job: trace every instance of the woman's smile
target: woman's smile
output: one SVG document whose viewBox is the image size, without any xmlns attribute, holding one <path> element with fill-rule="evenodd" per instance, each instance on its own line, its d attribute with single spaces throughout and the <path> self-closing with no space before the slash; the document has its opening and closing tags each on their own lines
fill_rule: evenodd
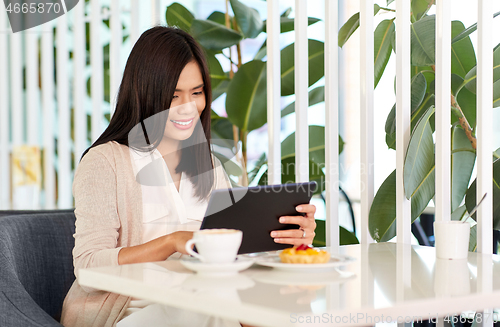
<svg viewBox="0 0 500 327">
<path fill-rule="evenodd" d="M 191 128 L 193 124 L 194 118 L 189 118 L 191 119 L 187 119 L 179 120 L 181 119 L 175 120 L 171 120 L 173 119 L 169 120 L 175 124 L 173 124 L 176 128 L 184 130 Z"/>
</svg>

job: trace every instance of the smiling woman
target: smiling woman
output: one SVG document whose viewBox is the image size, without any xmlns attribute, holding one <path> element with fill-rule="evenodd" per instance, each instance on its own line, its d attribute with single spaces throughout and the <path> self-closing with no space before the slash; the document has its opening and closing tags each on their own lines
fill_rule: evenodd
<svg viewBox="0 0 500 327">
<path fill-rule="evenodd" d="M 136 43 L 127 62 L 119 91 L 116 110 L 108 127 L 92 146 L 85 152 L 75 174 L 73 188 L 76 221 L 75 244 L 73 252 L 76 279 L 64 302 L 62 320 L 63 326 L 240 326 L 239 322 L 231 321 L 147 302 L 121 295 L 79 286 L 78 269 L 166 260 L 186 254 L 185 244 L 200 227 L 212 190 L 232 187 L 219 160 L 210 154 L 211 85 L 206 60 L 200 47 L 188 33 L 178 29 L 158 26 L 146 31 Z M 303 230 L 273 231 L 271 236 L 279 243 L 295 244 L 299 242 L 312 243 L 315 228 L 314 207 L 304 203 L 302 211 L 307 215 L 286 223 L 299 224 Z"/>
</svg>

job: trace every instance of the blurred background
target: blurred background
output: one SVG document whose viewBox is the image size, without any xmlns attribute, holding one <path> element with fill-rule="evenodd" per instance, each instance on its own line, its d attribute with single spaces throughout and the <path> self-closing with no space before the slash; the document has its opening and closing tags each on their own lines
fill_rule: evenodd
<svg viewBox="0 0 500 327">
<path fill-rule="evenodd" d="M 117 91 L 128 55 L 135 41 L 143 31 L 158 24 L 167 25 L 169 20 L 176 21 L 176 12 L 189 18 L 188 10 L 197 20 L 209 20 L 223 24 L 224 13 L 234 16 L 233 7 L 224 0 L 181 0 L 177 2 L 161 0 L 152 1 L 80 0 L 73 9 L 53 20 L 17 33 L 12 33 L 7 15 L 8 8 L 0 6 L 0 209 L 62 209 L 74 207 L 71 187 L 74 173 L 83 152 L 105 129 L 113 112 Z M 339 51 L 339 133 L 344 143 L 340 158 L 340 174 L 341 186 L 352 203 L 353 217 L 359 217 L 360 177 L 359 77 L 361 73 L 359 69 L 359 33 L 355 33 Z M 257 59 L 265 62 L 265 32 L 260 32 L 252 37 L 246 36 L 234 44 L 218 49 L 209 49 L 209 56 L 217 59 L 216 66 L 210 65 L 214 88 L 213 117 L 214 131 L 224 136 L 228 115 L 227 82 L 242 64 Z M 267 151 L 267 128 L 265 123 L 242 134 L 239 140 L 244 146 L 234 147 L 230 153 L 215 149 L 222 157 L 235 185 L 256 185 L 265 181 L 265 155 Z M 387 117 L 395 101 L 394 89 L 395 57 L 391 56 L 375 91 L 374 105 L 375 111 L 375 190 L 395 168 L 395 152 L 387 148 L 384 128 Z M 324 12 L 324 0 L 307 1 L 307 12 L 310 19 L 307 33 L 310 40 L 325 42 Z M 461 20 L 466 27 L 477 21 L 477 4 L 469 5 L 469 1 L 455 0 L 451 19 Z M 311 91 L 308 124 L 315 126 L 325 126 L 325 108 L 321 96 L 311 102 Z M 359 11 L 359 2 L 343 0 L 339 2 L 339 28 L 353 15 Z M 293 111 L 283 116 L 281 124 L 281 140 L 285 141 L 295 130 L 295 116 Z M 340 224 L 350 231 L 353 227 L 350 209 L 345 197 L 341 195 L 340 212 Z M 261 21 L 267 17 L 267 3 L 260 0 L 241 0 L 241 4 L 254 9 Z M 285 18 L 294 20 L 294 0 L 279 0 L 280 10 Z M 293 30 L 283 31 L 283 22 L 279 45 L 283 50 L 293 43 L 295 38 Z M 317 218 L 325 219 L 325 206 L 320 193 L 312 200 L 318 207 Z M 293 93 L 281 97 L 281 109 L 285 109 L 296 100 Z M 374 18 L 374 28 L 389 15 L 391 11 L 380 11 Z M 322 75 L 310 85 L 310 91 L 320 88 L 325 83 Z M 500 129 L 495 130 L 494 149 L 500 147 Z M 383 8 L 393 1 L 374 1 Z M 493 43 L 500 43 L 500 34 L 495 33 Z M 472 33 L 471 42 L 476 45 L 476 36 Z M 498 1 L 494 6 L 495 12 L 500 10 Z M 496 31 L 500 28 L 499 21 L 495 20 Z M 495 122 L 499 119 L 498 112 L 494 111 Z"/>
</svg>

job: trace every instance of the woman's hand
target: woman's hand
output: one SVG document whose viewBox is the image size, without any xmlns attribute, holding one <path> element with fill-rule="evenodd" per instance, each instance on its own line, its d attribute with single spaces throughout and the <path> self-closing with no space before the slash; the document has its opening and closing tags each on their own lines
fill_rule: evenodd
<svg viewBox="0 0 500 327">
<path fill-rule="evenodd" d="M 175 251 L 184 254 L 188 254 L 185 248 L 187 241 L 193 238 L 193 232 L 183 231 L 178 231 L 171 234 L 172 240 L 174 247 Z"/>
<path fill-rule="evenodd" d="M 280 223 L 287 224 L 295 224 L 300 226 L 300 229 L 272 231 L 271 235 L 276 243 L 296 245 L 305 244 L 312 244 L 315 234 L 316 223 L 314 215 L 316 211 L 316 207 L 311 204 L 302 204 L 296 207 L 296 211 L 307 214 L 304 216 L 283 216 L 279 218 Z"/>
<path fill-rule="evenodd" d="M 160 261 L 166 260 L 169 256 L 176 252 L 179 252 L 183 254 L 187 254 L 185 247 L 187 241 L 193 237 L 193 232 L 183 231 L 178 231 L 173 233 L 160 237 L 146 243 L 130 247 L 125 247 L 120 250 L 118 256 L 118 264 L 125 264 Z"/>
</svg>

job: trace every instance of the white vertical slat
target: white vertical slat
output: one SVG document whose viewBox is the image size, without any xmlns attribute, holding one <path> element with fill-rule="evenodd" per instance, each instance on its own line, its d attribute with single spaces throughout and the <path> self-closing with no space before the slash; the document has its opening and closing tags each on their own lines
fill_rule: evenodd
<svg viewBox="0 0 500 327">
<path fill-rule="evenodd" d="M 478 7 L 478 39 L 477 62 L 477 129 L 476 133 L 477 141 L 477 181 L 476 200 L 480 200 L 484 194 L 489 194 L 477 211 L 477 251 L 486 254 L 493 254 L 493 232 L 493 189 L 492 185 L 493 175 L 492 159 L 493 119 L 492 111 L 493 107 L 493 73 L 492 69 L 493 63 L 493 48 L 491 32 L 493 28 L 492 0 L 479 0 Z M 486 293 L 491 292 L 493 284 L 491 258 L 478 261 L 478 274 L 482 277 L 478 278 L 478 291 Z M 482 327 L 493 327 L 493 308 L 483 310 L 484 321 Z"/>
<path fill-rule="evenodd" d="M 278 1 L 267 1 L 268 12 L 267 27 L 267 109 L 268 131 L 268 185 L 281 184 L 281 144 L 280 140 L 281 118 L 281 112 L 280 101 L 281 95 L 280 48 L 279 44 L 280 26 L 280 20 L 279 5 Z"/>
<path fill-rule="evenodd" d="M 2 73 L 0 76 L 0 209 L 10 209 L 10 150 L 9 133 L 10 129 L 9 110 L 9 85 L 8 76 L 6 73 Z M 8 61 L 9 51 L 8 42 L 9 28 L 7 22 L 7 16 L 4 10 L 5 7 L 0 5 L 0 71 L 4 72 L 8 72 Z"/>
<path fill-rule="evenodd" d="M 71 165 L 70 130 L 69 83 L 68 68 L 69 56 L 67 42 L 68 25 L 67 20 L 67 15 L 63 15 L 57 19 L 56 49 L 57 53 L 56 72 L 57 70 L 57 97 L 58 119 L 58 187 L 58 209 L 72 208 L 71 175 Z"/>
<path fill-rule="evenodd" d="M 450 104 L 451 76 L 451 0 L 442 0 L 437 2 L 436 7 L 436 81 L 435 85 L 436 97 L 436 110 L 435 114 L 436 138 L 436 178 L 435 182 L 436 188 L 436 193 L 435 202 L 436 208 L 435 221 L 449 221 L 451 217 L 450 175 L 451 159 L 451 155 L 450 144 L 451 140 L 450 131 Z"/>
<path fill-rule="evenodd" d="M 111 14 L 110 18 L 111 30 L 110 53 L 110 96 L 111 108 L 110 113 L 113 114 L 116 106 L 116 98 L 120 83 L 122 74 L 121 69 L 121 56 L 120 54 L 122 46 L 122 29 L 120 0 L 111 0 Z"/>
<path fill-rule="evenodd" d="M 53 38 L 51 21 L 43 25 L 41 63 L 42 91 L 42 99 L 43 135 L 43 146 L 44 154 L 43 158 L 45 205 L 45 209 L 55 209 L 55 183 L 54 160 L 54 136 L 53 132 L 54 112 L 54 80 L 53 76 L 54 70 Z"/>
<path fill-rule="evenodd" d="M 307 28 L 308 24 L 307 20 L 307 2 L 302 0 L 295 0 L 295 16 L 294 20 L 295 34 L 295 51 L 294 55 L 295 69 L 295 91 L 296 99 L 295 103 L 296 125 L 295 141 L 296 165 L 295 171 L 296 175 L 296 182 L 305 182 L 309 180 L 309 157 L 308 112 L 308 47 Z"/>
<path fill-rule="evenodd" d="M 152 22 L 151 20 L 152 26 L 156 26 L 160 24 L 160 1 L 158 0 L 151 0 L 151 16 Z"/>
<path fill-rule="evenodd" d="M 24 32 L 19 32 L 17 33 L 12 33 L 10 39 L 10 75 L 11 97 L 12 134 L 12 143 L 14 146 L 24 144 L 24 128 L 23 87 L 23 59 L 22 36 Z"/>
<path fill-rule="evenodd" d="M 140 31 L 139 26 L 140 8 L 139 4 L 139 0 L 130 0 L 131 21 L 130 22 L 130 37 L 132 48 L 135 43 L 139 37 L 139 33 Z"/>
<path fill-rule="evenodd" d="M 38 38 L 39 36 L 38 27 L 35 27 L 28 30 L 25 35 L 26 41 L 26 76 L 27 110 L 27 143 L 33 146 L 40 146 L 39 137 L 40 101 L 38 88 L 39 78 L 39 70 L 38 55 L 39 51 L 38 46 Z"/>
<path fill-rule="evenodd" d="M 91 139 L 93 143 L 102 133 L 102 124 L 103 116 L 102 109 L 104 96 L 103 91 L 103 85 L 104 81 L 103 74 L 103 49 L 100 37 L 102 21 L 101 16 L 101 4 L 100 0 L 91 0 L 91 16 L 90 31 L 91 35 L 90 40 L 90 49 L 91 57 L 90 61 L 92 69 L 91 86 L 92 107 L 91 126 Z"/>
<path fill-rule="evenodd" d="M 87 115 L 84 106 L 86 87 L 84 71 L 86 63 L 86 57 L 85 24 L 84 20 L 85 12 L 85 1 L 79 1 L 72 11 L 74 16 L 73 24 L 74 52 L 73 59 L 74 79 L 73 83 L 74 87 L 73 103 L 74 113 L 74 139 L 75 144 L 74 148 L 75 158 L 75 167 L 77 166 L 82 155 L 86 148 L 87 142 Z"/>
<path fill-rule="evenodd" d="M 371 243 L 372 239 L 369 233 L 368 224 L 369 211 L 374 197 L 374 128 L 373 108 L 374 68 L 374 62 L 373 13 L 373 0 L 360 0 L 360 4 L 361 54 L 360 73 L 361 91 L 360 107 L 361 135 L 361 201 L 361 223 L 360 234 L 362 243 Z"/>
<path fill-rule="evenodd" d="M 411 87 L 410 64 L 410 45 L 411 40 L 410 29 L 410 3 L 405 0 L 397 0 L 396 7 L 396 94 L 396 143 L 397 147 L 396 156 L 396 195 L 397 211 L 396 215 L 397 219 L 397 241 L 403 243 L 411 243 L 411 204 L 405 195 L 403 177 L 403 172 L 405 156 L 410 137 L 411 127 Z"/>
<path fill-rule="evenodd" d="M 325 3 L 325 154 L 326 188 L 326 245 L 336 249 L 340 245 L 339 228 L 338 205 L 339 199 L 339 183 L 338 128 L 338 95 L 338 78 L 339 74 L 338 63 L 338 0 L 327 0 Z"/>
<path fill-rule="evenodd" d="M 479 201 L 484 194 L 488 194 L 483 203 L 479 208 L 477 212 L 478 223 L 477 232 L 478 233 L 477 242 L 478 252 L 491 254 L 493 241 L 492 238 L 492 220 L 493 214 L 492 210 L 493 196 L 492 182 L 493 178 L 492 173 L 493 127 L 492 104 L 493 94 L 493 85 L 492 87 L 493 75 L 492 69 L 493 63 L 493 48 L 491 32 L 493 28 L 492 1 L 488 0 L 479 0 L 478 17 L 477 82 L 477 130 L 476 134 L 477 140 L 477 192 L 476 197 Z"/>
</svg>

